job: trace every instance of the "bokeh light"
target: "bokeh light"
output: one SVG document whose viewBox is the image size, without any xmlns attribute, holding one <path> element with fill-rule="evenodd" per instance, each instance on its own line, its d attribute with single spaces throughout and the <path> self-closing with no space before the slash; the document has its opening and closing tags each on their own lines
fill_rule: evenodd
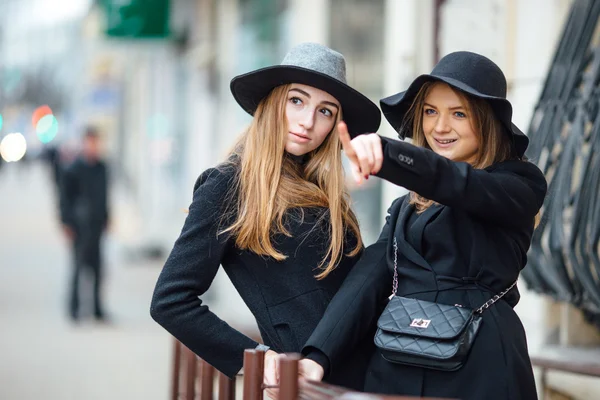
<svg viewBox="0 0 600 400">
<path fill-rule="evenodd" d="M 36 126 L 36 133 L 39 139 L 42 143 L 46 144 L 53 140 L 56 136 L 58 131 L 58 122 L 54 115 L 50 114 L 42 117 L 38 122 Z"/>
<path fill-rule="evenodd" d="M 39 121 L 44 117 L 48 115 L 52 115 L 53 113 L 51 109 L 48 105 L 43 105 L 39 107 L 33 112 L 32 119 L 32 123 L 33 127 L 37 130 L 37 126 Z"/>
<path fill-rule="evenodd" d="M 15 162 L 21 160 L 25 154 L 27 149 L 27 145 L 25 137 L 20 133 L 10 133 L 4 137 L 0 143 L 0 156 L 7 162 Z"/>
<path fill-rule="evenodd" d="M 0 113 L 0 130 L 2 129 L 3 123 L 3 117 Z"/>
</svg>

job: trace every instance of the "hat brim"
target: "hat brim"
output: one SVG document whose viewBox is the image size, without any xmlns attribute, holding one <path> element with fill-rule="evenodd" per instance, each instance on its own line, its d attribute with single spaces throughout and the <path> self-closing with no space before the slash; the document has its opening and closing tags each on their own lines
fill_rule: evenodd
<svg viewBox="0 0 600 400">
<path fill-rule="evenodd" d="M 349 86 L 329 76 L 312 70 L 294 66 L 280 65 L 261 69 L 237 76 L 231 80 L 230 89 L 235 99 L 242 108 L 252 116 L 260 103 L 274 88 L 280 85 L 294 83 L 308 85 L 327 92 L 338 100 L 342 108 L 343 118 L 347 125 L 350 135 L 354 137 L 360 134 L 376 132 L 381 122 L 381 113 L 377 105 L 362 94 Z"/>
<path fill-rule="evenodd" d="M 529 144 L 529 139 L 512 121 L 512 107 L 509 101 L 505 98 L 486 95 L 467 85 L 460 81 L 450 78 L 425 74 L 419 76 L 414 80 L 406 91 L 381 99 L 380 102 L 381 108 L 385 117 L 403 139 L 412 136 L 410 129 L 401 129 L 406 115 L 414 99 L 424 83 L 435 81 L 445 83 L 454 88 L 476 97 L 488 100 L 498 118 L 511 135 L 515 149 L 519 157 L 523 156 Z"/>
</svg>

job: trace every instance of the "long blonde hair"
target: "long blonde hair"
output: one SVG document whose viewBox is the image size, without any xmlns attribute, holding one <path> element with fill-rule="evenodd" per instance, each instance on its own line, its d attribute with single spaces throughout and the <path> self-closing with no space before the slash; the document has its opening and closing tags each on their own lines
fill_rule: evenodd
<svg viewBox="0 0 600 400">
<path fill-rule="evenodd" d="M 273 90 L 259 105 L 248 128 L 238 141 L 230 157 L 240 164 L 234 189 L 236 199 L 230 213 L 235 221 L 221 232 L 234 235 L 236 246 L 279 261 L 285 260 L 287 256 L 274 247 L 272 237 L 277 234 L 292 235 L 284 226 L 285 211 L 295 208 L 324 207 L 328 209 L 329 219 L 328 231 L 330 239 L 328 250 L 317 268 L 323 270 L 315 277 L 322 279 L 335 269 L 346 251 L 346 234 L 348 229 L 358 238 L 355 247 L 346 253 L 350 256 L 356 256 L 363 247 L 357 219 L 350 207 L 349 197 L 345 188 L 340 141 L 337 134 L 337 122 L 342 118 L 340 111 L 333 129 L 320 146 L 306 155 L 307 159 L 303 167 L 284 155 L 288 131 L 285 112 L 288 93 L 291 85 L 281 85 Z"/>
<path fill-rule="evenodd" d="M 479 144 L 478 152 L 472 166 L 477 169 L 483 169 L 499 162 L 505 161 L 513 157 L 511 150 L 511 141 L 504 131 L 504 127 L 495 115 L 491 106 L 487 101 L 466 94 L 448 85 L 456 95 L 460 97 L 470 116 L 473 131 L 476 133 Z M 444 83 L 434 82 L 426 82 L 420 89 L 407 113 L 402 129 L 408 129 L 412 130 L 413 144 L 420 147 L 431 149 L 427 142 L 423 131 L 422 118 L 424 111 L 425 100 L 429 92 L 435 85 Z M 410 204 L 414 204 L 417 212 L 422 213 L 435 202 L 419 195 L 414 192 L 410 192 Z"/>
</svg>

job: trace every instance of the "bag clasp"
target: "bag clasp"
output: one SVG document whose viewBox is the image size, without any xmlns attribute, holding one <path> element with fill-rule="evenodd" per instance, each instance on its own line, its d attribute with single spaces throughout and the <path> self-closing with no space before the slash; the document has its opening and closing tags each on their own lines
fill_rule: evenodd
<svg viewBox="0 0 600 400">
<path fill-rule="evenodd" d="M 431 321 L 432 320 L 430 320 L 419 318 L 415 319 L 413 319 L 410 325 L 411 327 L 422 328 L 424 329 L 428 327 Z"/>
</svg>

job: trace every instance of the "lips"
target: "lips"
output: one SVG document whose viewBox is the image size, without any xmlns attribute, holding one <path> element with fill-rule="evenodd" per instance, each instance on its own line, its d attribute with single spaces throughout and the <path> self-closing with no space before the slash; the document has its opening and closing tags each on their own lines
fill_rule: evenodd
<svg viewBox="0 0 600 400">
<path fill-rule="evenodd" d="M 440 139 L 436 139 L 434 140 L 440 144 L 445 145 L 447 145 L 453 143 L 457 141 L 457 139 L 446 139 L 442 140 Z"/>
<path fill-rule="evenodd" d="M 309 137 L 305 135 L 292 132 L 288 132 L 298 140 L 303 141 L 309 141 L 310 139 Z"/>
<path fill-rule="evenodd" d="M 435 144 L 436 142 L 436 147 L 440 149 L 448 149 L 452 147 L 457 141 L 459 139 L 440 139 L 434 138 Z"/>
</svg>

